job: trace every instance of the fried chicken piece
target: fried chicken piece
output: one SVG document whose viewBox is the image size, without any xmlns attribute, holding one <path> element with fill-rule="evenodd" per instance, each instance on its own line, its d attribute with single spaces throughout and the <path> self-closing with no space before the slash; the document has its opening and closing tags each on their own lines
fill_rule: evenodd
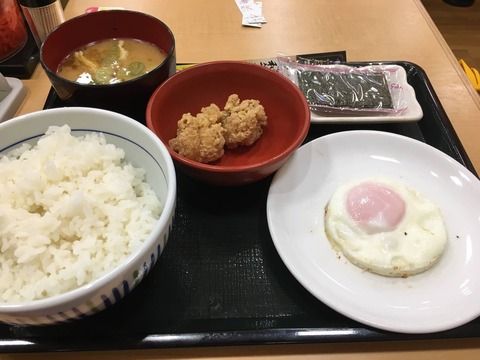
<svg viewBox="0 0 480 360">
<path fill-rule="evenodd" d="M 237 94 L 230 95 L 224 108 L 225 112 L 222 124 L 225 131 L 225 144 L 228 149 L 233 149 L 239 146 L 250 146 L 263 134 L 263 128 L 267 126 L 267 117 L 264 108 L 258 100 L 254 100 L 252 99 L 240 101 L 240 100 Z"/>
<path fill-rule="evenodd" d="M 200 113 L 194 116 L 189 113 L 183 115 L 182 118 L 178 121 L 177 136 L 169 141 L 170 147 L 179 154 L 192 160 L 204 163 L 212 162 L 222 157 L 224 153 L 224 148 L 225 142 L 224 135 L 225 131 L 222 126 L 222 121 L 224 117 L 223 113 L 214 103 L 209 106 L 202 108 Z"/>
</svg>

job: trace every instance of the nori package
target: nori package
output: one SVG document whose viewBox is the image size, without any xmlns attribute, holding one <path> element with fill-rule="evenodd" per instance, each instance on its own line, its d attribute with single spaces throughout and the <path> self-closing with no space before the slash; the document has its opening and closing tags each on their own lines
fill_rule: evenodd
<svg viewBox="0 0 480 360">
<path fill-rule="evenodd" d="M 335 72 L 313 71 L 304 70 L 298 72 L 298 85 L 305 95 L 309 104 L 313 109 L 326 107 L 358 109 L 393 109 L 393 104 L 387 81 L 383 73 L 373 73 L 363 74 L 352 72 Z"/>
</svg>

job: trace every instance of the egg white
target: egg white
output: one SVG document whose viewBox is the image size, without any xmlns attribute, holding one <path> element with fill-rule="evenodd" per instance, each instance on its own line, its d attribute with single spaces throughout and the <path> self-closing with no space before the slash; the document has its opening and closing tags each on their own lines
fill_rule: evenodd
<svg viewBox="0 0 480 360">
<path fill-rule="evenodd" d="M 447 233 L 441 212 L 435 204 L 416 191 L 398 182 L 385 178 L 375 177 L 352 182 L 341 186 L 336 190 L 325 209 L 325 230 L 327 237 L 336 249 L 341 251 L 349 261 L 365 270 L 385 276 L 404 277 L 425 271 L 436 263 L 446 248 L 447 240 Z M 406 209 L 404 217 L 394 230 L 370 234 L 363 230 L 348 214 L 346 207 L 348 190 L 364 182 L 373 182 L 387 187 L 393 190 L 405 201 Z"/>
</svg>

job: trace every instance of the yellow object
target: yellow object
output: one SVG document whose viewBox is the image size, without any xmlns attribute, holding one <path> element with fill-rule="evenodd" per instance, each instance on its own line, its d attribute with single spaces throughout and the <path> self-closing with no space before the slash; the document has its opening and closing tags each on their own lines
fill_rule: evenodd
<svg viewBox="0 0 480 360">
<path fill-rule="evenodd" d="M 479 71 L 475 68 L 468 66 L 464 60 L 460 58 L 459 63 L 462 67 L 465 73 L 475 89 L 480 92 L 480 75 Z"/>
<path fill-rule="evenodd" d="M 176 70 L 177 72 L 181 70 L 185 69 L 194 65 L 195 64 L 177 64 L 176 66 Z"/>
</svg>

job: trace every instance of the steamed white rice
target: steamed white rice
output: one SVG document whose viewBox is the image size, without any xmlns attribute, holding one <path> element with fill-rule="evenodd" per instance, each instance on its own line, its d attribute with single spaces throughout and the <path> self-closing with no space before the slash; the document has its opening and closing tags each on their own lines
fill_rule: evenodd
<svg viewBox="0 0 480 360">
<path fill-rule="evenodd" d="M 141 245 L 151 231 L 162 210 L 162 205 L 149 185 L 144 181 L 145 171 L 125 162 L 123 149 L 107 143 L 102 133 L 92 133 L 79 137 L 72 136 L 69 126 L 60 127 L 50 127 L 45 135 L 33 146 L 25 144 L 0 157 L 0 303 L 15 303 L 44 298 L 66 292 L 88 283 L 117 266 L 125 258 Z"/>
</svg>

